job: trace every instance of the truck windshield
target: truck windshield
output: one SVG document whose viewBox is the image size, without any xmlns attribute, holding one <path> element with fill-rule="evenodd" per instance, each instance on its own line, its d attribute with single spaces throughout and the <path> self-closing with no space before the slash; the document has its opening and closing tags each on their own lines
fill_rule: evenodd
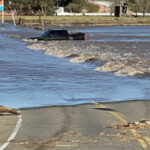
<svg viewBox="0 0 150 150">
<path fill-rule="evenodd" d="M 47 31 L 43 33 L 40 37 L 47 37 L 48 36 L 50 31 Z"/>
</svg>

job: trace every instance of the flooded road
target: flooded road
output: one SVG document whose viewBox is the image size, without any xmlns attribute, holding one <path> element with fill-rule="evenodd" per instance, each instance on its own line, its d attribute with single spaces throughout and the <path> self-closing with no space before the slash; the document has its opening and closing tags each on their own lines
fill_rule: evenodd
<svg viewBox="0 0 150 150">
<path fill-rule="evenodd" d="M 89 33 L 90 41 L 94 41 L 109 42 L 115 41 L 118 42 L 146 42 L 150 41 L 150 27 L 148 26 L 114 26 L 110 27 L 86 27 L 79 30 L 83 32 Z"/>
<path fill-rule="evenodd" d="M 0 28 L 0 105 L 5 105 L 11 107 L 19 108 L 28 107 L 34 107 L 56 105 L 69 105 L 74 104 L 87 103 L 99 101 L 109 102 L 114 101 L 119 101 L 141 99 L 150 100 L 150 76 L 131 76 L 133 77 L 125 76 L 116 76 L 111 72 L 103 72 L 94 70 L 101 62 L 91 62 L 79 64 L 80 63 L 70 63 L 67 58 L 61 58 L 53 56 L 47 55 L 42 51 L 35 51 L 26 47 L 28 47 L 29 43 L 24 42 L 20 39 L 33 35 L 37 35 L 41 33 L 41 31 L 35 31 L 37 30 L 21 27 L 12 27 L 11 25 L 7 25 L 3 28 Z M 100 37 L 98 33 L 103 32 L 111 34 L 108 27 L 98 28 L 78 28 L 73 30 L 83 31 L 83 32 L 89 33 L 89 41 L 96 40 L 91 37 L 96 36 Z M 146 30 L 145 27 L 140 27 L 142 31 L 140 35 L 133 35 L 140 40 L 146 42 L 146 41 L 150 42 L 149 30 Z M 112 26 L 112 36 L 119 34 L 116 28 L 115 33 Z M 108 34 L 106 42 L 111 39 Z M 97 38 L 97 43 L 102 38 Z M 131 32 L 128 34 L 124 36 L 130 36 Z M 137 26 L 137 31 L 139 28 Z"/>
</svg>

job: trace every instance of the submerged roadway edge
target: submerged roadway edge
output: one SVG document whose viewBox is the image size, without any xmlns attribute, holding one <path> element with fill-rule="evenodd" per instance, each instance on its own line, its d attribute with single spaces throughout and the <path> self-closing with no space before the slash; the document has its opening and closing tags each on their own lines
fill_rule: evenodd
<svg viewBox="0 0 150 150">
<path fill-rule="evenodd" d="M 51 149 L 58 150 L 60 149 L 69 150 L 77 149 L 82 150 L 90 150 L 92 149 L 97 150 L 101 149 L 106 150 L 134 150 L 132 149 L 141 150 L 146 150 L 150 149 L 150 101 L 148 100 L 144 101 L 128 101 L 122 102 L 102 103 L 84 104 L 72 106 L 56 106 L 36 108 L 25 109 L 21 109 L 21 116 L 17 117 L 13 115 L 3 114 L 0 115 L 0 146 L 1 150 L 43 150 L 47 150 Z M 6 148 L 2 146 L 7 144 Z"/>
</svg>

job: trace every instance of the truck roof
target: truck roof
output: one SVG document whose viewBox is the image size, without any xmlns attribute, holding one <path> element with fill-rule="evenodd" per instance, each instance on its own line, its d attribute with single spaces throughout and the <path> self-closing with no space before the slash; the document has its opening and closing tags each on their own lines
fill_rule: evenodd
<svg viewBox="0 0 150 150">
<path fill-rule="evenodd" d="M 66 30 L 62 29 L 64 30 L 58 29 L 48 29 L 45 31 L 68 31 Z"/>
</svg>

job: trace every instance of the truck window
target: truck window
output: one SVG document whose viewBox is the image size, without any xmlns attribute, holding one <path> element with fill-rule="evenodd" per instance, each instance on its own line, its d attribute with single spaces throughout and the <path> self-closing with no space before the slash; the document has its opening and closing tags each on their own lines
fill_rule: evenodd
<svg viewBox="0 0 150 150">
<path fill-rule="evenodd" d="M 49 31 L 44 32 L 41 36 L 42 37 L 47 37 L 49 35 Z"/>
<path fill-rule="evenodd" d="M 61 37 L 64 36 L 68 36 L 68 35 L 67 31 L 63 30 L 56 30 L 58 31 L 54 31 L 54 35 L 57 36 Z"/>
<path fill-rule="evenodd" d="M 59 35 L 58 31 L 52 31 L 51 34 L 51 36 L 56 37 L 60 36 Z"/>
</svg>

